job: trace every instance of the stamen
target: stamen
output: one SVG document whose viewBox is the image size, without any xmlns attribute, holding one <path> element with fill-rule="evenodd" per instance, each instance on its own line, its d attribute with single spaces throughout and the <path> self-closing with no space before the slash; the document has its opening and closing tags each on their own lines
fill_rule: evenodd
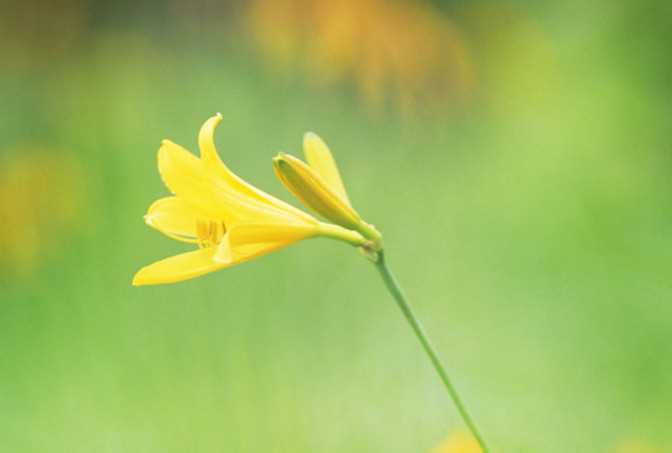
<svg viewBox="0 0 672 453">
<path fill-rule="evenodd" d="M 225 223 L 212 220 L 197 220 L 196 227 L 196 232 L 198 236 L 198 244 L 200 248 L 212 247 L 217 245 L 221 242 L 223 237 L 226 232 L 226 228 Z"/>
</svg>

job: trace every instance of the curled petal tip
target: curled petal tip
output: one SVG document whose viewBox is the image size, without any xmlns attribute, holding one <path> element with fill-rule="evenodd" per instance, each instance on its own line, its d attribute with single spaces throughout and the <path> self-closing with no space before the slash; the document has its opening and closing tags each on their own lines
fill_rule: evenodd
<svg viewBox="0 0 672 453">
<path fill-rule="evenodd" d="M 220 124 L 223 119 L 223 115 L 219 112 L 218 112 L 212 117 L 208 120 L 213 122 L 213 126 L 216 126 Z"/>
<path fill-rule="evenodd" d="M 202 140 L 212 142 L 215 129 L 218 125 L 222 122 L 223 118 L 222 114 L 218 112 L 213 116 L 208 119 L 203 125 L 199 133 L 199 141 Z"/>
<path fill-rule="evenodd" d="M 214 141 L 214 135 L 216 127 L 222 122 L 223 116 L 219 113 L 214 116 L 210 117 L 203 125 L 200 130 L 198 140 L 202 159 L 211 165 L 219 166 L 223 165 L 217 153 Z"/>
</svg>

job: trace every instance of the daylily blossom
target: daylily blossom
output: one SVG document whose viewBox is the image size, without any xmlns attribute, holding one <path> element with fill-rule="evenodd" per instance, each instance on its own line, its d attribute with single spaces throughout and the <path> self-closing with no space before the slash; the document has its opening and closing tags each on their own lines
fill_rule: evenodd
<svg viewBox="0 0 672 453">
<path fill-rule="evenodd" d="M 197 245 L 199 249 L 162 260 L 141 269 L 133 279 L 133 285 L 172 283 L 192 278 L 246 261 L 279 249 L 306 238 L 321 236 L 339 239 L 355 245 L 362 245 L 367 242 L 360 234 L 335 225 L 323 223 L 304 212 L 252 186 L 230 171 L 220 158 L 214 145 L 214 131 L 223 118 L 219 114 L 206 121 L 199 133 L 200 158 L 167 139 L 163 141 L 158 153 L 158 165 L 163 181 L 174 195 L 160 199 L 151 205 L 145 218 L 147 224 L 176 240 Z"/>
</svg>

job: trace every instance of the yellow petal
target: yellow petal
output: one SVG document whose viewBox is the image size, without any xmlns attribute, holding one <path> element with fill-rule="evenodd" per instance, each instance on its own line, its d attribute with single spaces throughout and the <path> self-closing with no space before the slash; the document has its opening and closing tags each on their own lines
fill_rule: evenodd
<svg viewBox="0 0 672 453">
<path fill-rule="evenodd" d="M 332 154 L 325 142 L 315 133 L 309 132 L 304 135 L 303 146 L 304 154 L 308 163 L 313 170 L 320 175 L 333 191 L 339 194 L 347 205 L 351 206 L 350 202 L 337 166 Z"/>
<path fill-rule="evenodd" d="M 198 242 L 198 235 L 196 229 L 198 220 L 207 218 L 200 211 L 187 203 L 182 199 L 175 196 L 162 198 L 158 200 L 151 205 L 145 217 L 145 222 L 150 226 L 160 231 L 171 238 L 185 242 L 192 243 Z"/>
<path fill-rule="evenodd" d="M 276 242 L 243 244 L 232 247 L 228 241 L 221 241 L 214 256 L 214 260 L 220 262 L 225 266 L 228 267 L 259 257 L 277 250 L 291 244 L 293 242 Z"/>
<path fill-rule="evenodd" d="M 292 243 L 315 235 L 319 233 L 319 229 L 315 226 L 302 224 L 244 224 L 235 226 L 229 230 L 227 236 L 234 250 L 239 246 L 252 243 L 258 243 L 281 242 Z"/>
<path fill-rule="evenodd" d="M 223 118 L 220 112 L 218 114 L 208 119 L 200 129 L 198 138 L 201 158 L 206 168 L 212 172 L 234 190 L 249 197 L 254 199 L 259 202 L 270 205 L 277 209 L 308 221 L 310 220 L 307 214 L 280 200 L 251 185 L 239 177 L 228 168 L 221 159 L 216 149 L 214 141 L 214 135 L 216 127 L 220 124 Z"/>
<path fill-rule="evenodd" d="M 254 190 L 246 183 L 229 169 L 222 161 L 216 149 L 214 141 L 214 133 L 216 128 L 221 122 L 223 118 L 220 112 L 218 114 L 210 118 L 204 123 L 199 132 L 198 140 L 201 158 L 205 166 L 230 185 L 236 190 L 243 192 L 254 198 L 258 197 Z"/>
<path fill-rule="evenodd" d="M 159 171 L 166 186 L 175 194 L 184 200 L 188 200 L 201 210 L 207 213 L 209 217 L 216 218 L 221 215 L 222 205 L 213 192 L 213 186 L 206 174 L 200 160 L 184 148 L 168 140 L 164 140 L 158 152 L 158 163 Z"/>
<path fill-rule="evenodd" d="M 275 251 L 290 244 L 286 242 L 277 242 L 273 243 L 261 243 L 245 244 L 237 247 L 231 251 L 231 255 L 223 261 L 217 261 L 214 256 L 219 250 L 214 247 L 206 248 L 173 256 L 154 263 L 141 269 L 134 277 L 132 284 L 136 286 L 164 284 L 174 283 L 198 277 L 208 273 L 230 267 Z"/>
<path fill-rule="evenodd" d="M 300 160 L 290 155 L 281 153 L 273 159 L 275 173 L 288 190 L 298 198 L 306 206 L 312 209 L 331 221 L 346 228 L 357 230 L 362 222 L 358 214 L 340 195 L 335 192 L 317 172 Z"/>
<path fill-rule="evenodd" d="M 318 227 L 301 224 L 244 224 L 234 226 L 226 233 L 218 246 L 214 259 L 222 263 L 236 263 L 277 249 L 291 244 L 298 241 L 319 234 Z"/>
<path fill-rule="evenodd" d="M 132 285 L 136 286 L 173 283 L 197 277 L 226 267 L 230 265 L 217 262 L 213 260 L 215 249 L 211 247 L 177 255 L 161 260 L 143 268 L 135 274 Z"/>
<path fill-rule="evenodd" d="M 254 199 L 234 190 L 205 169 L 202 161 L 185 149 L 170 141 L 164 140 L 158 154 L 158 160 L 159 170 L 165 183 L 170 190 L 188 203 L 204 213 L 211 219 L 221 220 L 228 224 L 238 220 L 257 221 L 265 222 L 269 219 L 280 222 L 289 217 L 288 221 L 294 221 L 296 216 Z M 313 219 L 305 213 L 300 218 Z"/>
</svg>

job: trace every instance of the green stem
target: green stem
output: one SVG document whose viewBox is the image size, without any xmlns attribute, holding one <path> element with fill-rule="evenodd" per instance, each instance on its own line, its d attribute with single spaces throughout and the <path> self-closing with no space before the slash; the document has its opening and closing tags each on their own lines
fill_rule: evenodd
<svg viewBox="0 0 672 453">
<path fill-rule="evenodd" d="M 459 412 L 463 420 L 479 444 L 484 453 L 489 453 L 490 451 L 486 445 L 484 440 L 451 381 L 432 344 L 426 334 L 422 325 L 413 312 L 401 288 L 385 262 L 383 252 L 381 251 L 375 264 L 381 275 L 387 288 L 392 295 L 420 341 L 424 350 L 428 355 L 433 365 L 440 377 Z"/>
<path fill-rule="evenodd" d="M 368 241 L 360 233 L 332 224 L 319 222 L 318 227 L 318 232 L 316 237 L 327 237 L 343 241 L 355 246 L 364 246 Z"/>
</svg>

